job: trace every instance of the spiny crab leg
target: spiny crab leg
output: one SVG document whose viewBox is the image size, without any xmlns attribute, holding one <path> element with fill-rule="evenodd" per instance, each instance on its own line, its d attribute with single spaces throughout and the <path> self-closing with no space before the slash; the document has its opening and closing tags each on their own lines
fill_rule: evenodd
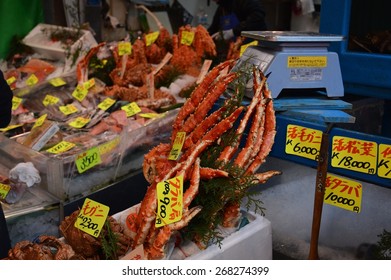
<svg viewBox="0 0 391 280">
<path fill-rule="evenodd" d="M 265 115 L 265 130 L 262 143 L 260 150 L 244 174 L 253 174 L 260 166 L 265 160 L 265 159 L 270 152 L 271 151 L 276 133 L 275 126 L 276 128 L 276 122 L 272 99 L 270 98 L 266 104 Z M 270 93 L 266 93 L 266 95 Z M 268 89 L 265 90 L 268 91 Z"/>
<path fill-rule="evenodd" d="M 172 134 L 174 138 L 177 132 L 183 125 L 183 123 L 188 116 L 192 114 L 208 92 L 209 87 L 213 84 L 220 73 L 224 68 L 233 66 L 233 60 L 229 60 L 219 64 L 210 71 L 208 73 L 201 82 L 196 88 L 191 95 L 189 99 L 187 99 L 180 111 L 178 113 L 173 125 L 173 132 Z"/>
<path fill-rule="evenodd" d="M 260 95 L 262 94 L 262 89 L 266 82 L 266 77 L 262 75 L 262 80 L 260 80 L 260 73 L 259 69 L 255 68 L 253 70 L 254 83 L 258 83 L 254 92 L 254 96 L 250 104 L 247 109 L 245 114 L 241 121 L 237 130 L 236 129 L 236 134 L 238 138 L 237 142 L 233 145 L 225 147 L 220 156 L 218 160 L 226 163 L 232 158 L 234 154 L 237 150 L 240 143 L 240 140 L 245 129 L 249 119 L 252 114 L 255 107 L 258 103 L 260 99 Z"/>
<path fill-rule="evenodd" d="M 196 144 L 194 148 L 188 150 L 189 154 L 185 156 L 185 161 L 179 163 L 175 166 L 162 178 L 157 178 L 155 182 L 150 186 L 148 188 L 145 196 L 141 204 L 137 221 L 140 225 L 134 241 L 133 248 L 134 248 L 143 243 L 145 240 L 153 222 L 156 216 L 157 200 L 157 195 L 156 186 L 157 182 L 169 179 L 179 174 L 184 174 L 184 180 L 186 180 L 188 171 L 196 159 L 204 150 L 221 136 L 225 132 L 232 127 L 235 121 L 243 110 L 243 107 L 239 107 L 227 118 L 217 124 Z"/>
<path fill-rule="evenodd" d="M 195 144 L 209 129 L 221 120 L 223 111 L 225 111 L 225 107 L 221 107 L 206 118 L 187 136 L 183 145 L 183 150 L 187 150 L 190 146 Z"/>
<path fill-rule="evenodd" d="M 160 259 L 164 256 L 164 252 L 165 246 L 169 240 L 173 232 L 179 230 L 188 225 L 191 219 L 195 217 L 203 208 L 200 206 L 196 206 L 185 212 L 181 220 L 175 223 L 167 225 L 162 227 L 157 234 L 155 239 L 152 244 L 150 244 L 146 250 L 148 255 L 148 259 Z"/>
<path fill-rule="evenodd" d="M 196 126 L 202 121 L 211 109 L 219 97 L 224 93 L 227 88 L 229 83 L 233 81 L 237 77 L 237 73 L 234 72 L 222 77 L 218 80 L 213 88 L 209 91 L 208 95 L 204 98 L 200 104 L 196 109 L 193 114 L 190 115 L 185 121 L 181 130 L 187 133 L 193 131 Z"/>
</svg>

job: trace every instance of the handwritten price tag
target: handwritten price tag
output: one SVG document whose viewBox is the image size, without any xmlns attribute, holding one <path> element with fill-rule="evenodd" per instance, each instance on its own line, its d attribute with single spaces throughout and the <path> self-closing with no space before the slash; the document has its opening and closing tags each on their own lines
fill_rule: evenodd
<svg viewBox="0 0 391 280">
<path fill-rule="evenodd" d="M 13 76 L 11 77 L 6 80 L 8 85 L 9 85 L 13 84 L 16 80 L 16 77 Z"/>
<path fill-rule="evenodd" d="M 9 190 L 11 189 L 10 185 L 0 183 L 0 199 L 5 199 L 8 194 Z"/>
<path fill-rule="evenodd" d="M 359 213 L 361 209 L 362 190 L 362 186 L 360 183 L 344 178 L 330 174 L 327 174 L 325 191 L 324 200 L 325 203 L 350 211 L 354 212 Z"/>
<path fill-rule="evenodd" d="M 106 99 L 102 101 L 102 102 L 98 104 L 98 108 L 99 108 L 104 111 L 105 111 L 111 107 L 111 106 L 117 101 L 111 98 L 106 98 Z"/>
<path fill-rule="evenodd" d="M 47 118 L 47 114 L 43 114 L 45 115 L 40 116 L 35 122 L 34 126 L 31 128 L 33 128 L 37 127 L 42 126 L 42 125 L 46 119 Z"/>
<path fill-rule="evenodd" d="M 153 44 L 157 39 L 159 35 L 159 31 L 155 31 L 155 32 L 150 33 L 145 36 L 146 46 L 149 46 Z"/>
<path fill-rule="evenodd" d="M 333 136 L 332 147 L 331 164 L 333 167 L 346 169 L 364 173 L 369 174 L 376 174 L 377 164 L 377 158 L 378 150 L 377 145 L 375 142 L 358 139 L 351 138 L 338 136 Z"/>
<path fill-rule="evenodd" d="M 110 141 L 105 143 L 98 146 L 99 153 L 100 155 L 104 155 L 111 152 L 117 147 L 120 145 L 120 138 L 118 135 L 117 137 Z"/>
<path fill-rule="evenodd" d="M 37 84 L 39 80 L 34 74 L 31 74 L 27 80 L 26 79 L 26 83 L 29 87 L 30 86 Z"/>
<path fill-rule="evenodd" d="M 90 122 L 90 119 L 82 117 L 77 117 L 77 118 L 69 123 L 69 125 L 75 128 L 81 128 L 83 127 Z"/>
<path fill-rule="evenodd" d="M 287 125 L 286 143 L 285 150 L 286 153 L 314 160 L 317 160 L 318 155 L 320 150 L 320 146 L 322 135 L 322 131 L 308 128 L 296 125 Z"/>
<path fill-rule="evenodd" d="M 101 159 L 98 147 L 94 147 L 85 152 L 80 154 L 76 157 L 76 161 L 75 163 L 80 174 L 88 170 L 101 163 Z"/>
<path fill-rule="evenodd" d="M 12 99 L 12 110 L 16 110 L 20 105 L 22 103 L 23 99 L 15 96 Z"/>
<path fill-rule="evenodd" d="M 66 84 L 66 83 L 62 78 L 56 77 L 58 78 L 54 78 L 49 81 L 51 85 L 53 85 L 55 87 L 59 87 Z"/>
<path fill-rule="evenodd" d="M 181 42 L 179 43 L 190 46 L 193 42 L 195 35 L 195 33 L 190 31 L 182 31 L 182 33 Z"/>
<path fill-rule="evenodd" d="M 86 198 L 77 218 L 74 225 L 77 228 L 95 237 L 98 237 L 103 226 L 107 218 L 110 208 L 107 206 L 92 200 L 88 198 Z"/>
<path fill-rule="evenodd" d="M 178 176 L 171 179 L 157 183 L 157 196 L 158 202 L 157 217 L 155 222 L 155 226 L 159 227 L 176 222 L 181 220 L 182 216 L 183 200 L 183 176 Z"/>
<path fill-rule="evenodd" d="M 88 89 L 83 85 L 78 85 L 75 89 L 72 94 L 72 96 L 80 102 L 82 102 L 88 93 Z"/>
<path fill-rule="evenodd" d="M 381 144 L 379 144 L 379 149 L 378 162 L 377 167 L 378 165 L 378 176 L 381 177 L 391 179 L 391 145 Z"/>
<path fill-rule="evenodd" d="M 65 115 L 70 115 L 74 113 L 78 112 L 78 108 L 74 105 L 73 104 L 69 104 L 64 106 L 59 106 L 59 110 Z"/>
<path fill-rule="evenodd" d="M 59 98 L 52 95 L 48 95 L 50 94 L 46 95 L 43 101 L 42 102 L 45 107 L 50 105 L 54 105 L 58 103 L 60 100 Z"/>
<path fill-rule="evenodd" d="M 169 160 L 177 160 L 181 152 L 183 144 L 185 140 L 186 134 L 185 132 L 177 132 L 176 136 L 174 140 L 173 146 L 168 157 Z"/>
<path fill-rule="evenodd" d="M 132 46 L 130 42 L 119 42 L 118 45 L 118 51 L 120 56 L 126 55 L 127 54 L 131 54 L 132 50 Z"/>
<path fill-rule="evenodd" d="M 76 146 L 74 143 L 63 141 L 61 141 L 61 142 L 47 150 L 46 151 L 50 153 L 56 154 L 60 154 L 69 150 Z"/>
<path fill-rule="evenodd" d="M 140 112 L 141 112 L 141 110 L 137 104 L 138 103 L 133 102 L 131 103 L 130 103 L 121 107 L 121 109 L 125 111 L 127 116 L 128 117 L 132 116 Z"/>
</svg>

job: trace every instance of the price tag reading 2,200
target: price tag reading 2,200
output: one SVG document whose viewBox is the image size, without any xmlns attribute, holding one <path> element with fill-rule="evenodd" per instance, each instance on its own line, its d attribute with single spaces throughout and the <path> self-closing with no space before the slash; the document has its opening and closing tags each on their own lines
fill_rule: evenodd
<svg viewBox="0 0 391 280">
<path fill-rule="evenodd" d="M 319 154 L 322 135 L 322 131 L 308 128 L 295 125 L 288 125 L 287 128 L 286 142 L 285 151 L 286 153 L 314 160 L 317 160 L 318 154 Z"/>
<path fill-rule="evenodd" d="M 334 136 L 332 141 L 332 145 L 331 164 L 333 167 L 346 169 L 364 173 L 369 174 L 376 174 L 377 164 L 377 145 L 375 142 L 358 139 L 351 138 L 338 136 Z"/>
<path fill-rule="evenodd" d="M 157 211 L 157 216 L 155 224 L 156 227 L 159 227 L 176 222 L 181 220 L 182 216 L 183 200 L 183 176 L 181 175 L 158 183 L 156 187 L 157 187 L 157 198 L 158 202 Z"/>
<path fill-rule="evenodd" d="M 107 218 L 110 208 L 107 206 L 99 203 L 88 198 L 86 198 L 77 218 L 74 225 L 77 228 L 95 237 L 98 237 L 103 226 Z"/>
</svg>

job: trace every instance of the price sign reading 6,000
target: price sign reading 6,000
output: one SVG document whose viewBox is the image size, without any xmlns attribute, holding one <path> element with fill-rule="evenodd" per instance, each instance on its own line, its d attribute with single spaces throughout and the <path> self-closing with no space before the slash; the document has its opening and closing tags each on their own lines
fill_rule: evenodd
<svg viewBox="0 0 391 280">
<path fill-rule="evenodd" d="M 292 154 L 297 156 L 304 157 L 309 159 L 316 160 L 319 153 L 321 140 L 322 136 L 322 131 L 308 128 L 295 125 L 288 125 L 287 128 L 286 142 L 285 151 L 288 154 Z"/>
<path fill-rule="evenodd" d="M 374 142 L 364 140 L 338 136 L 334 136 L 332 141 L 332 145 L 331 164 L 333 167 L 346 169 L 364 173 L 369 174 L 376 174 L 377 164 L 377 144 Z"/>
</svg>

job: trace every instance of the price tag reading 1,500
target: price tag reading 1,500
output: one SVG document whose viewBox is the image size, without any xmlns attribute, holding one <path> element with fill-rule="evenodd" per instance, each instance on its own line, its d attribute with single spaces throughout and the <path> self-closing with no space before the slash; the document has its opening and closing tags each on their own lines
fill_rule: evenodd
<svg viewBox="0 0 391 280">
<path fill-rule="evenodd" d="M 377 164 L 377 144 L 374 142 L 364 140 L 338 136 L 334 136 L 332 141 L 332 145 L 331 164 L 333 167 L 346 169 L 364 173 L 369 174 L 376 174 Z"/>
<path fill-rule="evenodd" d="M 110 208 L 107 206 L 92 200 L 88 198 L 86 198 L 77 218 L 74 225 L 77 228 L 95 237 L 98 237 L 103 226 L 107 218 Z"/>
</svg>

